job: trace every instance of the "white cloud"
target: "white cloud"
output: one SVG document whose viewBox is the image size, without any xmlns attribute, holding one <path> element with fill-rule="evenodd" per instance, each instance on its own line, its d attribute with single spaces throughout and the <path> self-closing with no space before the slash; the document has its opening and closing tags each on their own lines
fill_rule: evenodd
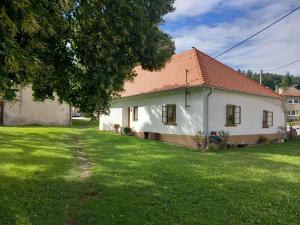
<svg viewBox="0 0 300 225">
<path fill-rule="evenodd" d="M 176 0 L 174 5 L 176 9 L 175 11 L 167 15 L 166 18 L 168 20 L 177 20 L 181 18 L 198 16 L 202 14 L 206 13 L 210 11 L 214 8 L 221 2 L 224 0 L 210 0 L 206 1 L 200 0 Z"/>
<path fill-rule="evenodd" d="M 254 9 L 249 13 L 243 17 L 231 22 L 224 22 L 212 25 L 201 24 L 193 27 L 181 27 L 175 30 L 168 31 L 174 38 L 176 45 L 177 51 L 182 51 L 188 49 L 194 46 L 200 50 L 214 56 L 219 53 L 246 38 L 277 19 L 288 12 L 291 8 L 295 7 L 295 1 L 291 0 L 287 1 L 261 0 L 262 7 Z M 272 68 L 283 65 L 300 58 L 300 28 L 299 24 L 300 18 L 300 10 L 266 31 L 262 33 L 247 43 L 237 48 L 225 55 L 217 59 L 235 68 L 248 69 L 252 69 L 255 71 Z M 273 72 L 284 73 L 288 71 L 296 75 L 300 75 L 300 62 L 285 68 Z M 258 0 L 243 0 L 239 1 L 235 0 L 226 1 L 227 6 L 229 4 L 233 7 L 242 7 L 242 1 L 244 5 L 251 4 Z M 215 10 L 213 8 L 208 10 Z"/>
</svg>

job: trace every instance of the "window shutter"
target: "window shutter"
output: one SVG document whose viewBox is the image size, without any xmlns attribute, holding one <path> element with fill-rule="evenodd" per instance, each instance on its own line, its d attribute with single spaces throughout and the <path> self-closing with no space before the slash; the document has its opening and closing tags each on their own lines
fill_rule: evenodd
<svg viewBox="0 0 300 225">
<path fill-rule="evenodd" d="M 230 117 L 231 105 L 226 105 L 226 125 L 230 125 L 231 124 Z"/>
<path fill-rule="evenodd" d="M 167 106 L 163 105 L 165 106 L 162 106 L 162 123 L 167 123 Z"/>
</svg>

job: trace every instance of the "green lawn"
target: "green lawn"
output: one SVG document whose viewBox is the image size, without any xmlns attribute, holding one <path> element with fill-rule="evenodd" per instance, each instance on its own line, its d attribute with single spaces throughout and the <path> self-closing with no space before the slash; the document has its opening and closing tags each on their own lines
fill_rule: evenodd
<svg viewBox="0 0 300 225">
<path fill-rule="evenodd" d="M 205 153 L 157 142 L 122 136 L 97 131 L 96 126 L 91 126 L 77 122 L 72 128 L 40 127 L 0 127 L 0 224 L 76 225 L 117 224 L 207 224 L 211 225 L 216 224 L 300 224 L 300 142 L 291 142 L 286 144 L 268 145 L 219 153 Z M 82 161 L 78 157 L 78 151 L 82 152 L 89 162 L 89 176 L 82 177 Z"/>
</svg>

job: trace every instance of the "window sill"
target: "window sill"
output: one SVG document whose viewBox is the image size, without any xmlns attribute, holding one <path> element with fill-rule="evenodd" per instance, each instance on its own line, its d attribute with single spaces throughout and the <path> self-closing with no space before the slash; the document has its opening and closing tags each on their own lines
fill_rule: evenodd
<svg viewBox="0 0 300 225">
<path fill-rule="evenodd" d="M 225 127 L 237 127 L 237 125 L 231 124 L 226 124 Z"/>
<path fill-rule="evenodd" d="M 164 125 L 168 125 L 177 126 L 177 123 L 163 123 Z"/>
</svg>

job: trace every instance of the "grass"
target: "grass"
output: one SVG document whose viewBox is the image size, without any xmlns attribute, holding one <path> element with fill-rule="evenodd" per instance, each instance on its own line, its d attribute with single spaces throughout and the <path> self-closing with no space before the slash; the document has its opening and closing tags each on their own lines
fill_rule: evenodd
<svg viewBox="0 0 300 225">
<path fill-rule="evenodd" d="M 288 122 L 287 124 L 288 128 L 291 124 L 294 126 L 299 126 L 300 124 L 300 120 L 294 120 L 296 121 Z"/>
<path fill-rule="evenodd" d="M 0 127 L 0 224 L 39 224 L 47 225 L 80 224 L 84 225 L 105 224 L 231 224 L 299 224 L 300 218 L 300 141 L 274 145 L 265 145 L 219 153 L 203 153 L 185 148 L 153 141 L 137 139 L 133 137 L 119 136 L 112 133 L 97 131 L 96 125 L 77 121 L 75 125 L 69 128 L 41 127 Z M 90 163 L 90 177 L 81 178 L 80 160 L 76 157 L 76 151 L 79 147 Z"/>
</svg>

